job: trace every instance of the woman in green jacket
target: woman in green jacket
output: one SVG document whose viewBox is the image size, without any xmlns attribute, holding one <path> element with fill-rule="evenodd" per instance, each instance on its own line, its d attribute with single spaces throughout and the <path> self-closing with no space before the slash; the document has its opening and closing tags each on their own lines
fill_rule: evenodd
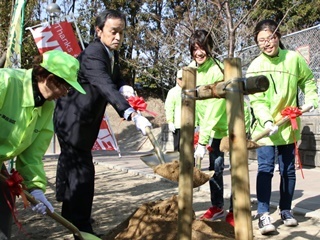
<svg viewBox="0 0 320 240">
<path fill-rule="evenodd" d="M 258 169 L 256 189 L 257 193 L 258 205 L 259 229 L 262 234 L 267 234 L 275 231 L 275 227 L 271 222 L 269 214 L 269 210 L 271 191 L 271 184 L 274 171 L 275 153 L 277 147 L 280 175 L 281 179 L 280 186 L 280 195 L 279 206 L 281 213 L 281 219 L 286 226 L 295 226 L 299 224 L 290 211 L 295 187 L 296 178 L 295 167 L 295 141 L 300 140 L 300 118 L 296 119 L 298 123 L 299 129 L 294 131 L 290 122 L 286 123 L 279 128 L 274 124 L 282 118 L 281 112 L 288 107 L 295 107 L 298 105 L 297 101 L 298 87 L 305 95 L 305 104 L 301 109 L 313 108 L 317 108 L 318 104 L 318 97 L 316 84 L 312 73 L 305 60 L 298 53 L 289 50 L 285 50 L 280 40 L 281 36 L 277 23 L 272 20 L 263 20 L 256 25 L 254 32 L 254 39 L 262 53 L 255 59 L 251 63 L 247 71 L 247 77 L 262 74 L 268 78 L 270 83 L 268 90 L 262 93 L 257 93 L 253 95 L 249 95 L 251 106 L 257 121 L 256 127 L 253 133 L 253 137 L 266 129 L 270 130 L 269 136 L 259 141 L 259 144 L 264 146 L 257 149 Z"/>
<path fill-rule="evenodd" d="M 57 50 L 53 50 L 45 53 L 41 56 L 35 58 L 33 69 L 14 69 L 4 68 L 0 69 L 0 124 L 1 128 L 0 135 L 0 158 L 1 174 L 9 176 L 4 165 L 5 161 L 16 158 L 16 169 L 24 179 L 23 184 L 26 188 L 40 203 L 32 208 L 35 212 L 42 214 L 46 214 L 46 207 L 53 213 L 54 210 L 51 204 L 46 198 L 44 194 L 47 182 L 43 165 L 42 159 L 49 145 L 53 135 L 53 126 L 52 117 L 54 108 L 54 104 L 53 100 L 65 95 L 73 88 L 85 94 L 85 92 L 77 81 L 77 74 L 79 67 L 78 60 L 66 53 Z M 12 198 L 13 195 L 5 182 L 0 182 L 0 237 L 2 240 L 3 235 L 10 240 L 12 223 L 12 210 L 16 201 Z"/>
<path fill-rule="evenodd" d="M 177 71 L 176 86 L 170 89 L 168 92 L 165 102 L 165 108 L 166 120 L 168 124 L 169 131 L 171 131 L 173 135 L 174 151 L 180 151 L 180 139 L 181 117 L 181 95 L 182 87 L 181 89 L 182 79 L 182 69 L 181 69 Z"/>
<path fill-rule="evenodd" d="M 215 172 L 209 182 L 210 186 L 211 202 L 212 205 L 200 219 L 205 219 L 214 220 L 225 216 L 224 210 L 223 185 L 224 153 L 220 151 L 219 147 L 222 138 L 228 135 L 228 130 L 226 108 L 226 103 L 225 99 L 220 99 L 212 98 L 205 100 L 198 100 L 196 103 L 196 121 L 200 128 L 198 144 L 194 153 L 195 158 L 203 158 L 206 152 L 206 145 L 210 144 L 212 151 L 209 151 L 209 170 L 214 170 Z M 197 68 L 197 86 L 211 84 L 218 81 L 222 81 L 224 77 L 223 72 L 223 64 L 213 57 L 211 54 L 213 47 L 213 40 L 210 34 L 204 30 L 196 30 L 192 35 L 189 41 L 189 47 L 191 55 L 194 61 L 188 65 Z M 233 225 L 234 223 L 231 202 L 230 210 L 226 217 L 226 221 Z"/>
</svg>

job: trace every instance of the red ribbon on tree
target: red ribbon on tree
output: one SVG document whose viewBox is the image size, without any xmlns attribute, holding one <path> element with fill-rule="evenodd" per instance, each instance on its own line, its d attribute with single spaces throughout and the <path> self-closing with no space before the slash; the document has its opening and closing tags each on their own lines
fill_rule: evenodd
<svg viewBox="0 0 320 240">
<path fill-rule="evenodd" d="M 286 107 L 285 109 L 281 111 L 281 115 L 284 117 L 288 117 L 290 119 L 291 125 L 293 130 L 298 130 L 298 127 L 296 119 L 298 117 L 303 114 L 302 113 L 301 110 L 297 107 Z M 300 170 L 301 170 L 302 177 L 304 180 L 304 173 L 303 175 L 302 165 L 298 149 L 297 144 L 294 133 L 293 134 L 294 141 L 295 147 L 295 155 L 296 155 Z"/>
<path fill-rule="evenodd" d="M 152 115 L 154 116 L 158 115 L 157 114 L 146 109 L 147 108 L 147 104 L 143 98 L 141 97 L 136 96 L 132 96 L 127 99 L 127 100 L 131 106 L 133 108 L 137 111 L 143 111 L 147 112 Z"/>
</svg>

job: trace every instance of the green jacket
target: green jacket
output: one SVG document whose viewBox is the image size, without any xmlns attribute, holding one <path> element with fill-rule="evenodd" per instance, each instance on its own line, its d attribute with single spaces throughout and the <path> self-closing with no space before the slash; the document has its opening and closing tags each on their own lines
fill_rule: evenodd
<svg viewBox="0 0 320 240">
<path fill-rule="evenodd" d="M 168 92 L 165 102 L 165 107 L 166 119 L 168 123 L 174 123 L 174 125 L 176 129 L 180 129 L 181 127 L 181 87 L 178 85 L 174 86 L 176 87 L 171 88 Z"/>
<path fill-rule="evenodd" d="M 32 70 L 14 69 L 8 69 L 4 68 L 0 70 L 0 124 L 1 128 L 0 135 L 0 164 L 5 161 L 16 157 L 16 165 L 17 171 L 21 174 L 24 179 L 24 183 L 28 189 L 35 188 L 39 188 L 45 191 L 46 185 L 46 179 L 42 159 L 50 143 L 53 133 L 52 117 L 54 106 L 54 102 L 46 101 L 42 107 L 34 107 L 34 99 L 31 76 Z"/>
<path fill-rule="evenodd" d="M 256 127 L 253 131 L 253 137 L 264 130 L 264 123 L 269 120 L 274 122 L 278 122 L 282 118 L 281 113 L 282 110 L 289 106 L 293 107 L 297 106 L 297 100 L 298 88 L 300 88 L 305 95 L 305 103 L 313 105 L 316 109 L 318 106 L 318 97 L 316 84 L 312 72 L 303 58 L 297 53 L 293 51 L 279 49 L 279 56 L 272 58 L 264 54 L 262 54 L 252 61 L 247 71 L 247 77 L 257 75 L 265 75 L 269 80 L 269 87 L 266 92 L 249 95 L 251 105 L 253 109 L 256 118 L 258 122 Z M 277 133 L 269 137 L 265 137 L 259 141 L 260 144 L 269 145 L 284 145 L 292 143 L 296 140 L 300 140 L 300 118 L 297 119 L 299 130 L 294 131 L 295 137 L 293 136 L 290 121 L 280 127 Z"/>
<path fill-rule="evenodd" d="M 210 98 L 212 99 L 200 100 L 196 100 L 196 125 L 200 126 L 199 143 L 208 145 L 210 138 L 215 138 L 220 139 L 228 134 L 228 130 L 226 108 L 226 100 L 224 99 Z M 218 81 L 222 81 L 224 77 L 223 74 L 218 66 L 212 58 L 209 58 L 206 62 L 197 68 L 197 79 L 196 86 L 211 84 Z M 191 67 L 196 67 L 195 60 L 188 65 Z M 223 64 L 219 61 L 219 65 L 223 68 Z"/>
</svg>

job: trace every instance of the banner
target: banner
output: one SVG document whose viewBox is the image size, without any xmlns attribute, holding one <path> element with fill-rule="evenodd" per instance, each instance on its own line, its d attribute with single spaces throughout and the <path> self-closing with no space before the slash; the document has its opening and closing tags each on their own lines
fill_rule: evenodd
<svg viewBox="0 0 320 240">
<path fill-rule="evenodd" d="M 24 10 L 26 2 L 26 0 L 17 0 L 15 3 L 14 8 L 12 14 L 8 39 L 7 48 L 6 59 L 4 67 L 7 68 L 21 68 L 21 60 L 22 38 L 23 34 L 24 16 Z"/>
<path fill-rule="evenodd" d="M 100 130 L 96 141 L 92 149 L 93 151 L 96 150 L 103 150 L 112 151 L 114 150 L 118 152 L 120 157 L 120 150 L 118 146 L 115 138 L 110 126 L 109 127 L 109 123 L 107 115 L 105 114 L 100 126 Z"/>
<path fill-rule="evenodd" d="M 52 25 L 43 26 L 36 28 L 28 28 L 32 34 L 38 49 L 41 54 L 47 51 L 55 49 L 63 51 L 75 57 L 76 57 L 80 54 L 81 50 L 80 46 L 74 33 L 71 23 L 66 21 L 61 21 L 63 22 L 56 23 Z"/>
<path fill-rule="evenodd" d="M 55 49 L 63 51 L 75 57 L 76 57 L 80 54 L 81 50 L 80 46 L 74 33 L 71 23 L 67 21 L 64 21 L 50 25 L 47 23 L 43 23 L 40 25 L 27 28 L 29 30 L 30 30 L 38 49 L 41 54 L 47 51 Z M 106 113 L 100 125 L 100 130 L 96 141 L 92 149 L 93 151 L 98 150 L 117 151 L 120 158 L 121 156 L 117 143 L 109 123 Z M 80 40 L 82 36 L 78 36 Z"/>
</svg>

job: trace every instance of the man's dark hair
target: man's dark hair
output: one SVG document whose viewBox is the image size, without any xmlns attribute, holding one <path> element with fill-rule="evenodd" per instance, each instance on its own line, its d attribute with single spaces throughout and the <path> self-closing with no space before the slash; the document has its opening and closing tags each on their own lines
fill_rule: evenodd
<svg viewBox="0 0 320 240">
<path fill-rule="evenodd" d="M 103 29 L 105 22 L 109 19 L 122 19 L 124 22 L 126 27 L 126 18 L 124 14 L 119 11 L 110 9 L 107 9 L 103 11 L 96 17 L 95 26 L 97 27 L 101 30 Z"/>
</svg>

